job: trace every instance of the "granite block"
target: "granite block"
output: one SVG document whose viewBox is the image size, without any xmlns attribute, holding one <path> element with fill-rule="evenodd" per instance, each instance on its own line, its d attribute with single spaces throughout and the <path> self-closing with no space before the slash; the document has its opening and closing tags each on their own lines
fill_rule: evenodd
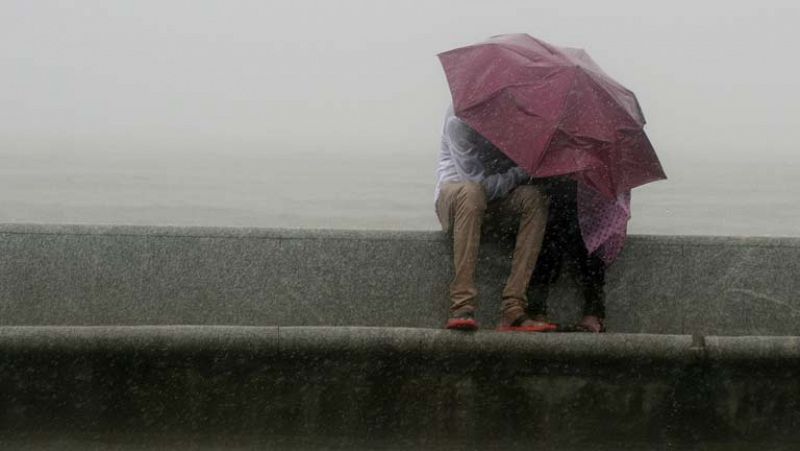
<svg viewBox="0 0 800 451">
<path fill-rule="evenodd" d="M 629 241 L 619 259 L 608 271 L 606 287 L 607 305 L 607 326 L 609 330 L 617 332 L 640 333 L 657 333 L 678 334 L 683 333 L 682 320 L 684 305 L 684 300 L 681 295 L 684 288 L 682 277 L 686 267 L 686 263 L 683 248 L 679 245 L 668 242 L 650 241 L 639 241 L 634 238 Z"/>
<path fill-rule="evenodd" d="M 124 236 L 59 235 L 23 235 L 13 234 L 2 236 L 3 245 L 2 268 L 0 272 L 0 324 L 125 324 L 131 314 L 137 315 L 139 306 L 152 300 L 146 291 L 148 267 L 150 263 L 146 239 Z"/>
<path fill-rule="evenodd" d="M 739 335 L 800 335 L 800 280 L 798 268 L 798 257 L 800 253 L 796 247 L 779 247 L 742 244 L 737 246 L 717 245 L 687 246 L 685 251 L 688 268 L 685 274 L 684 289 L 680 296 L 685 300 L 684 333 Z"/>
<path fill-rule="evenodd" d="M 453 276 L 451 239 L 441 232 L 389 232 L 172 227 L 0 225 L 0 324 L 129 324 L 173 324 L 389 326 L 441 328 L 447 316 L 449 284 Z M 652 237 L 632 236 L 619 259 L 607 272 L 607 324 L 609 331 L 637 333 L 692 333 L 784 335 L 797 333 L 800 240 L 788 238 Z M 479 294 L 478 320 L 489 330 L 498 324 L 501 293 L 510 268 L 513 238 L 486 233 L 482 238 L 477 271 Z M 555 286 L 549 301 L 551 318 L 564 324 L 578 320 L 583 302 L 574 277 L 567 270 Z"/>
</svg>

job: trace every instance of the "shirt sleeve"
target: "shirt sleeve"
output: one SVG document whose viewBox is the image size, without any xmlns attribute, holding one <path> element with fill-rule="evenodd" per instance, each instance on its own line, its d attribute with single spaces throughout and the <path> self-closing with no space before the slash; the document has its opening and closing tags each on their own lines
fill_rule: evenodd
<svg viewBox="0 0 800 451">
<path fill-rule="evenodd" d="M 486 191 L 488 200 L 492 200 L 506 196 L 512 190 L 529 178 L 528 174 L 521 167 L 515 166 L 507 171 L 489 176 L 483 179 L 481 183 Z"/>
<path fill-rule="evenodd" d="M 529 176 L 525 171 L 516 166 L 504 172 L 487 176 L 485 169 L 478 156 L 481 149 L 482 139 L 477 133 L 466 124 L 454 116 L 450 116 L 447 121 L 445 131 L 452 154 L 452 160 L 459 177 L 465 180 L 477 182 L 483 186 L 489 201 L 504 197 L 517 186 L 526 180 Z"/>
<path fill-rule="evenodd" d="M 453 163 L 458 174 L 463 180 L 479 182 L 484 176 L 485 171 L 477 155 L 479 146 L 477 135 L 470 127 L 454 116 L 450 116 L 447 120 L 445 127 L 445 133 L 451 153 Z"/>
</svg>

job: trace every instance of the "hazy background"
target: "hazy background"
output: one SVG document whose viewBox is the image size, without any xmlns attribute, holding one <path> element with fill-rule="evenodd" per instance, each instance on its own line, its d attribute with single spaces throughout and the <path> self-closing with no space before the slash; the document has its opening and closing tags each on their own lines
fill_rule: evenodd
<svg viewBox="0 0 800 451">
<path fill-rule="evenodd" d="M 320 1 L 88 0 L 78 1 L 0 1 L 0 222 L 33 222 L 236 225 L 240 226 L 437 229 L 431 201 L 441 121 L 450 95 L 436 53 L 502 33 L 525 32 L 555 44 L 585 48 L 606 71 L 636 93 L 648 120 L 647 131 L 670 179 L 634 190 L 631 232 L 742 235 L 800 235 L 800 164 L 796 155 L 800 134 L 800 65 L 796 59 L 800 8 L 791 1 L 532 1 Z"/>
</svg>

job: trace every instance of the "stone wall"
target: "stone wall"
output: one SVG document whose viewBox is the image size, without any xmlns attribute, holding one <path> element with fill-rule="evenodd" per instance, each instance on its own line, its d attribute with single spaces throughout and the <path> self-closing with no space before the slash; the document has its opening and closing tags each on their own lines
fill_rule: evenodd
<svg viewBox="0 0 800 451">
<path fill-rule="evenodd" d="M 449 240 L 440 233 L 135 227 L 0 225 L 0 449 L 534 449 L 799 449 L 800 434 L 800 340 L 798 336 L 800 239 L 750 239 L 633 236 L 607 278 L 609 334 L 467 333 L 441 330 L 447 311 L 446 291 L 452 271 Z M 480 317 L 486 331 L 496 320 L 501 287 L 510 265 L 510 240 L 486 236 L 479 263 Z M 579 296 L 569 274 L 564 275 L 550 301 L 553 318 L 569 322 L 580 314 Z"/>
<path fill-rule="evenodd" d="M 101 226 L 57 226 L 0 224 L 0 325 L 183 325 L 345 326 L 441 327 L 447 314 L 447 287 L 452 271 L 449 240 L 437 232 L 391 232 Z M 800 330 L 800 238 L 751 238 L 631 236 L 619 260 L 610 268 L 607 280 L 608 330 L 616 332 L 721 335 L 797 335 Z M 480 295 L 479 319 L 485 327 L 493 327 L 498 318 L 500 292 L 510 264 L 511 241 L 486 237 L 482 246 L 478 272 Z M 552 319 L 563 322 L 571 322 L 580 315 L 580 295 L 570 274 L 564 274 L 550 300 Z"/>
</svg>

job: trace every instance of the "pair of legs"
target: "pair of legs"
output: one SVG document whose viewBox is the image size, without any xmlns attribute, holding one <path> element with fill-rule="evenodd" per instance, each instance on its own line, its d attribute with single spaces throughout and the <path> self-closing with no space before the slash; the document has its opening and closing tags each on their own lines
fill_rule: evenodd
<svg viewBox="0 0 800 451">
<path fill-rule="evenodd" d="M 480 184 L 473 182 L 444 183 L 436 204 L 437 215 L 444 231 L 452 233 L 453 241 L 455 277 L 450 285 L 451 315 L 455 317 L 470 314 L 475 310 L 478 292 L 474 281 L 482 224 L 488 210 L 500 216 L 515 215 L 519 217 L 519 227 L 512 259 L 512 268 L 503 290 L 501 308 L 503 325 L 532 323 L 525 318 L 527 305 L 527 290 L 539 253 L 547 220 L 547 198 L 538 187 L 527 185 L 518 186 L 504 198 L 488 203 L 484 190 Z"/>
<path fill-rule="evenodd" d="M 584 299 L 583 317 L 577 326 L 579 330 L 598 332 L 603 331 L 603 321 L 605 317 L 605 264 L 598 256 L 588 253 L 583 242 L 577 215 L 576 182 L 569 180 L 553 182 L 547 191 L 550 201 L 548 220 L 542 247 L 530 285 L 528 314 L 534 319 L 545 320 L 547 313 L 547 300 L 551 285 L 557 281 L 565 264 L 570 264 L 574 266 Z"/>
</svg>

